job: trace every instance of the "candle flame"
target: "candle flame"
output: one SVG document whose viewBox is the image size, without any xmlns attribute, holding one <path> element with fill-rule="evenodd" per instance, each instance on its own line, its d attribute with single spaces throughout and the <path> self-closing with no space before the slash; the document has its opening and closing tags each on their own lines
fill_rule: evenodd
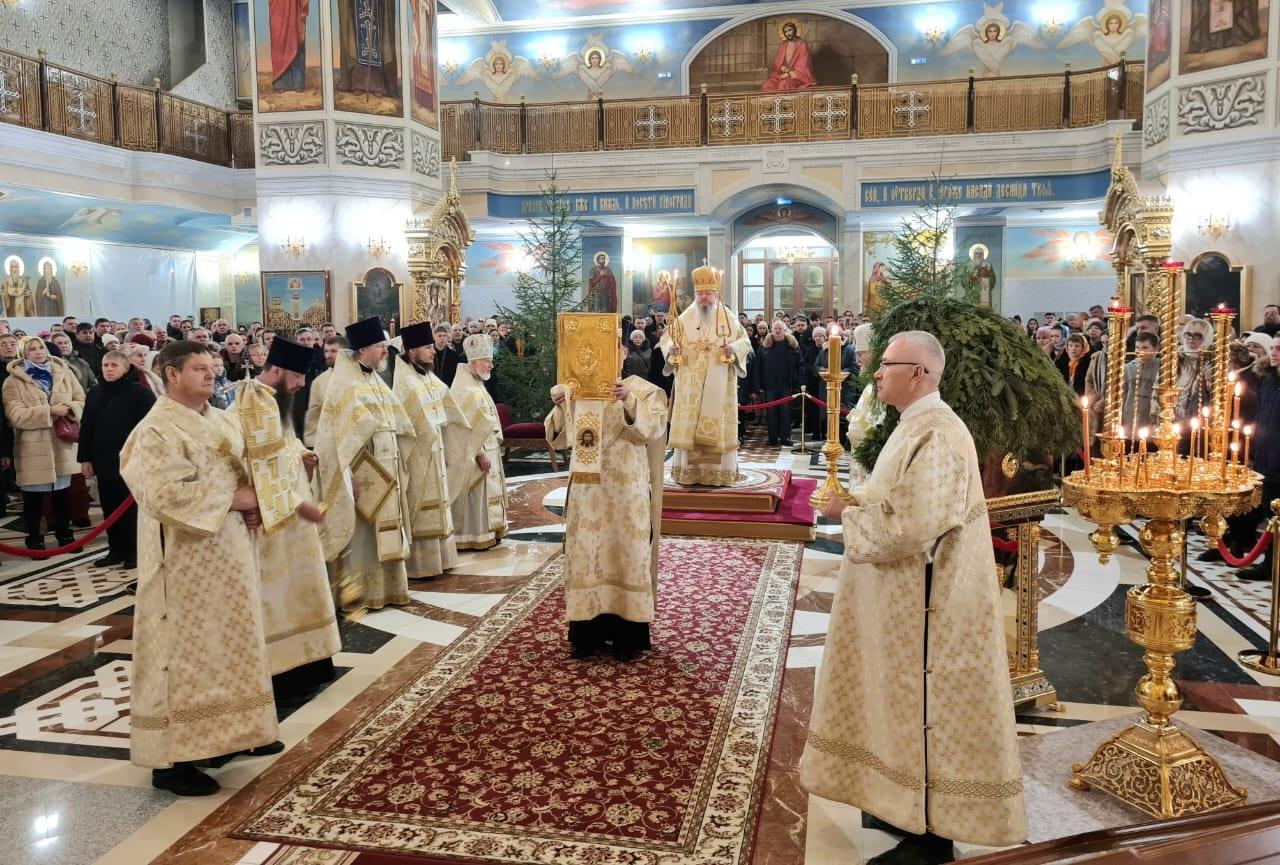
<svg viewBox="0 0 1280 865">
<path fill-rule="evenodd" d="M 1198 417 L 1193 417 L 1190 421 L 1190 426 L 1193 431 L 1198 431 L 1200 425 Z"/>
<path fill-rule="evenodd" d="M 1201 411 L 1202 415 L 1203 415 L 1207 422 L 1208 418 L 1210 417 L 1211 411 L 1209 407 L 1204 407 Z"/>
<path fill-rule="evenodd" d="M 1236 397 L 1241 397 L 1243 388 L 1242 383 L 1236 382 L 1234 391 Z"/>
<path fill-rule="evenodd" d="M 1087 396 L 1083 396 L 1081 399 L 1081 406 L 1083 409 L 1087 409 L 1089 404 L 1089 400 Z"/>
<path fill-rule="evenodd" d="M 1172 427 L 1173 434 L 1175 437 L 1180 435 L 1181 430 L 1180 428 L 1180 424 L 1174 423 Z"/>
<path fill-rule="evenodd" d="M 1228 382 L 1235 382 L 1236 378 L 1236 371 L 1229 371 L 1227 377 Z"/>
<path fill-rule="evenodd" d="M 1138 430 L 1138 435 L 1141 440 L 1146 440 L 1149 436 L 1149 428 L 1143 427 Z"/>
<path fill-rule="evenodd" d="M 1244 427 L 1243 432 L 1246 437 L 1251 436 L 1253 431 L 1253 425 L 1249 424 Z"/>
<path fill-rule="evenodd" d="M 1240 429 L 1240 423 L 1239 419 L 1233 419 L 1231 423 L 1231 428 L 1235 430 Z"/>
<path fill-rule="evenodd" d="M 1230 448 L 1233 453 L 1238 452 L 1239 448 L 1239 442 L 1233 442 L 1230 444 Z"/>
</svg>

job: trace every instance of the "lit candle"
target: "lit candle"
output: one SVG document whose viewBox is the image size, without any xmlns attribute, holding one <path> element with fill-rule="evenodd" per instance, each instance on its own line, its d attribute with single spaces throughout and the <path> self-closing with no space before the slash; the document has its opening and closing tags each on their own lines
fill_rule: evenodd
<svg viewBox="0 0 1280 865">
<path fill-rule="evenodd" d="M 1231 434 L 1231 445 L 1233 456 L 1238 455 L 1239 447 L 1239 441 L 1241 426 L 1239 419 L 1234 419 L 1231 424 L 1232 433 Z"/>
<path fill-rule="evenodd" d="M 1082 430 L 1084 449 L 1084 467 L 1086 480 L 1090 478 L 1091 470 L 1090 439 L 1089 432 L 1089 414 L 1088 409 L 1089 403 L 1088 396 L 1081 397 L 1082 423 Z"/>
<path fill-rule="evenodd" d="M 1198 445 L 1200 422 L 1198 417 L 1193 417 L 1190 421 L 1191 436 L 1190 440 L 1187 481 L 1188 485 L 1192 484 L 1194 479 L 1194 465 L 1196 457 L 1196 452 Z"/>
<path fill-rule="evenodd" d="M 1240 446 L 1238 441 L 1233 441 L 1230 446 L 1231 450 L 1231 461 L 1234 462 L 1238 459 Z"/>
<path fill-rule="evenodd" d="M 840 346 L 840 334 L 838 326 L 832 324 L 827 340 L 829 352 L 829 371 L 833 374 L 840 372 L 839 350 Z"/>
<path fill-rule="evenodd" d="M 1234 386 L 1234 392 L 1232 416 L 1232 423 L 1236 424 L 1239 418 L 1240 406 L 1243 389 L 1242 383 L 1236 382 Z"/>
<path fill-rule="evenodd" d="M 1133 465 L 1133 482 L 1137 485 L 1139 472 L 1146 470 L 1147 454 L 1147 436 L 1151 435 L 1151 431 L 1145 426 L 1138 430 L 1138 458 Z"/>
<path fill-rule="evenodd" d="M 1244 428 L 1244 443 L 1245 441 L 1243 461 L 1242 464 L 1247 468 L 1249 465 L 1250 446 L 1253 429 L 1253 425 L 1246 425 Z"/>
<path fill-rule="evenodd" d="M 1204 432 L 1202 438 L 1202 459 L 1209 460 L 1210 435 L 1211 429 L 1210 423 L 1211 415 L 1211 411 L 1209 407 L 1203 407 L 1201 410 L 1203 421 Z"/>
</svg>

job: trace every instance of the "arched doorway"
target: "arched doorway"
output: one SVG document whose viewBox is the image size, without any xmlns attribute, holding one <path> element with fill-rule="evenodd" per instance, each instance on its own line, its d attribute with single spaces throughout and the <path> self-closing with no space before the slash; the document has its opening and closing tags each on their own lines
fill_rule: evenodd
<svg viewBox="0 0 1280 865">
<path fill-rule="evenodd" d="M 780 196 L 772 202 L 747 210 L 733 221 L 734 260 L 739 309 L 751 318 L 760 313 L 771 319 L 775 312 L 804 312 L 812 317 L 833 315 L 839 299 L 839 260 L 836 245 L 836 220 L 832 215 L 816 207 Z"/>
<path fill-rule="evenodd" d="M 698 93 L 705 83 L 709 93 L 760 91 L 774 72 L 775 58 L 783 38 L 783 24 L 794 24 L 797 39 L 803 42 L 816 86 L 848 86 L 855 72 L 862 83 L 884 83 L 889 81 L 890 60 L 888 50 L 874 35 L 853 22 L 817 14 L 796 14 L 761 17 L 740 24 L 716 36 L 689 62 L 689 93 Z"/>
</svg>

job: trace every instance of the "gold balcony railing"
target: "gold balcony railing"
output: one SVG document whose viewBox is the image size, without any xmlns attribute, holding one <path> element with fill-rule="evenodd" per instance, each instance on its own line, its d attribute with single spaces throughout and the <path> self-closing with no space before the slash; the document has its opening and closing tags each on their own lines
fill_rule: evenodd
<svg viewBox="0 0 1280 865">
<path fill-rule="evenodd" d="M 255 165 L 251 112 L 227 111 L 195 102 L 161 90 L 158 85 L 149 88 L 123 84 L 70 69 L 44 60 L 0 49 L 0 122 L 135 151 L 164 153 L 235 168 L 251 168 Z"/>
<path fill-rule="evenodd" d="M 498 104 L 479 99 L 442 103 L 441 124 L 444 156 L 467 159 L 472 151 L 533 154 L 759 144 L 1079 128 L 1125 118 L 1141 123 L 1144 82 L 1144 64 L 1123 61 L 1115 66 L 1057 74 L 893 84 L 858 84 L 787 92 L 710 94 L 643 99 L 598 100 L 582 102 Z"/>
</svg>

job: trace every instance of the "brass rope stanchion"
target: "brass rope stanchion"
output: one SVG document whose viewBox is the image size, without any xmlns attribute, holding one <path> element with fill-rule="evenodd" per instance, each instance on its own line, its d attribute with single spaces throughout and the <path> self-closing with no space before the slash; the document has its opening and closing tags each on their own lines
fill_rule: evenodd
<svg viewBox="0 0 1280 865">
<path fill-rule="evenodd" d="M 1239 662 L 1244 666 L 1255 671 L 1270 675 L 1280 675 L 1280 498 L 1271 502 L 1272 516 L 1268 522 L 1267 530 L 1272 536 L 1272 551 L 1271 574 L 1272 594 L 1270 614 L 1270 634 L 1268 651 L 1250 650 L 1241 651 L 1238 655 Z"/>
<path fill-rule="evenodd" d="M 798 396 L 800 401 L 800 444 L 792 448 L 792 454 L 802 454 L 806 455 L 811 452 L 807 449 L 806 424 L 806 418 L 808 401 L 807 384 L 801 386 L 801 390 Z"/>
</svg>

